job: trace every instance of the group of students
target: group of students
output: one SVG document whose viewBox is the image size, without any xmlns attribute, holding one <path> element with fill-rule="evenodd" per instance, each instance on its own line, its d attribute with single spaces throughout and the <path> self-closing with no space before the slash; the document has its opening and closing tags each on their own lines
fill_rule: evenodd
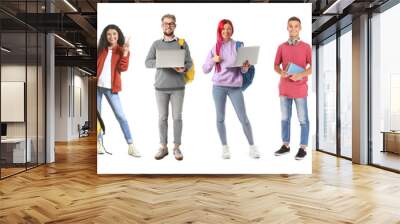
<svg viewBox="0 0 400 224">
<path fill-rule="evenodd" d="M 309 132 L 309 125 L 307 103 L 307 96 L 308 88 L 307 83 L 308 77 L 311 73 L 311 49 L 310 45 L 300 40 L 301 22 L 298 17 L 291 17 L 286 24 L 290 39 L 279 45 L 274 62 L 274 69 L 280 76 L 279 90 L 281 113 L 281 128 L 282 146 L 274 154 L 279 156 L 290 152 L 290 124 L 293 100 L 296 106 L 297 113 L 301 128 L 301 134 L 300 147 L 294 159 L 300 160 L 306 156 L 306 148 L 308 144 Z M 225 108 L 227 97 L 230 99 L 241 124 L 249 145 L 249 156 L 255 159 L 260 158 L 260 153 L 254 143 L 251 125 L 246 112 L 242 88 L 243 76 L 249 69 L 251 65 L 246 61 L 241 67 L 231 67 L 235 60 L 237 52 L 237 43 L 232 38 L 234 27 L 230 20 L 224 19 L 219 22 L 217 30 L 217 41 L 209 53 L 202 67 L 203 72 L 207 74 L 214 70 L 212 92 L 216 110 L 216 123 L 219 136 L 222 146 L 222 159 L 230 159 L 230 153 L 226 136 L 225 117 Z M 167 13 L 161 18 L 163 34 L 163 38 L 153 42 L 145 61 L 146 68 L 156 68 L 156 49 L 185 49 L 184 67 L 178 68 L 157 68 L 154 87 L 159 115 L 159 124 L 160 146 L 154 158 L 159 160 L 168 155 L 168 108 L 171 103 L 172 110 L 174 141 L 173 153 L 176 160 L 183 160 L 183 155 L 181 150 L 182 120 L 182 113 L 186 82 L 184 76 L 193 65 L 189 48 L 186 42 L 180 44 L 174 33 L 176 26 L 176 16 Z M 103 94 L 106 97 L 119 123 L 128 146 L 128 154 L 135 157 L 141 157 L 139 151 L 135 148 L 127 120 L 123 112 L 118 93 L 121 89 L 121 72 L 128 70 L 129 60 L 129 39 L 125 40 L 123 33 L 117 25 L 108 25 L 102 32 L 98 46 L 97 73 L 97 111 L 101 112 Z M 286 70 L 289 63 L 293 63 L 305 69 L 302 73 L 288 74 Z M 105 150 L 101 133 L 99 136 L 97 149 L 99 154 L 103 154 Z"/>
</svg>

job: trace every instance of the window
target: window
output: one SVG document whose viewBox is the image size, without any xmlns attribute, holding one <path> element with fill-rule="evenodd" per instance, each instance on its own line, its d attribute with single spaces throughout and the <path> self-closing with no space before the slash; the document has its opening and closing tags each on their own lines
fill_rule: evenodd
<svg viewBox="0 0 400 224">
<path fill-rule="evenodd" d="M 372 110 L 370 115 L 372 124 L 371 125 L 372 150 L 371 157 L 372 164 L 381 166 L 396 170 L 400 170 L 400 131 L 400 102 L 399 98 L 400 94 L 400 70 L 398 58 L 398 52 L 400 52 L 400 45 L 397 44 L 398 40 L 398 32 L 395 28 L 400 20 L 400 5 L 397 5 L 382 13 L 374 15 L 371 20 L 372 38 L 372 42 L 371 57 L 372 61 L 371 84 L 371 95 L 370 102 Z"/>
<path fill-rule="evenodd" d="M 351 26 L 344 30 L 340 38 L 340 123 L 340 141 L 341 145 L 340 148 L 341 156 L 352 158 L 352 35 Z"/>
<path fill-rule="evenodd" d="M 318 58 L 319 56 L 318 65 L 318 111 L 319 115 L 318 128 L 319 131 L 318 136 L 318 146 L 320 150 L 336 154 L 336 84 L 336 40 L 334 35 L 329 42 L 329 40 L 324 44 L 319 46 L 318 51 Z"/>
</svg>

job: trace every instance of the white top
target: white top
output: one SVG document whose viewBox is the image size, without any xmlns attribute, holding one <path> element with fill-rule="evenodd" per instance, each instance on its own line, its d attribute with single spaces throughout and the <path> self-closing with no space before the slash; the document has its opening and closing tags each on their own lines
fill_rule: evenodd
<svg viewBox="0 0 400 224">
<path fill-rule="evenodd" d="M 103 68 L 99 78 L 97 86 L 105 88 L 110 89 L 112 88 L 111 81 L 111 66 L 112 50 L 110 49 L 109 48 L 107 56 L 104 62 Z"/>
</svg>

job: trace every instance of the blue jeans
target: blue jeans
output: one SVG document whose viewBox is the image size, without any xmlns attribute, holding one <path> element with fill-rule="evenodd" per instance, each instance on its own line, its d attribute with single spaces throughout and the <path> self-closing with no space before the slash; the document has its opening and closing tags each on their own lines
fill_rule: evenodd
<svg viewBox="0 0 400 224">
<path fill-rule="evenodd" d="M 254 144 L 251 126 L 247 116 L 245 106 L 244 99 L 242 91 L 240 87 L 233 87 L 213 86 L 213 96 L 215 104 L 216 109 L 217 123 L 217 128 L 222 145 L 227 145 L 226 129 L 225 124 L 225 109 L 227 96 L 229 96 L 238 117 L 242 125 L 243 130 L 247 138 L 249 144 L 252 145 Z"/>
<path fill-rule="evenodd" d="M 104 94 L 111 107 L 119 123 L 124 135 L 125 139 L 128 144 L 132 144 L 133 141 L 129 127 L 128 122 L 123 112 L 122 107 L 118 93 L 112 93 L 110 89 L 99 87 L 97 87 L 97 109 L 101 115 L 102 102 L 102 98 Z M 103 142 L 103 137 L 101 133 L 99 136 L 99 140 Z"/>
<path fill-rule="evenodd" d="M 284 144 L 290 144 L 290 125 L 292 110 L 292 102 L 294 101 L 296 105 L 297 115 L 300 123 L 301 131 L 301 135 L 300 146 L 308 146 L 309 130 L 309 123 L 308 114 L 307 101 L 307 97 L 301 98 L 289 98 L 285 96 L 280 96 L 280 102 L 282 118 L 281 121 L 281 134 L 282 140 Z"/>
</svg>

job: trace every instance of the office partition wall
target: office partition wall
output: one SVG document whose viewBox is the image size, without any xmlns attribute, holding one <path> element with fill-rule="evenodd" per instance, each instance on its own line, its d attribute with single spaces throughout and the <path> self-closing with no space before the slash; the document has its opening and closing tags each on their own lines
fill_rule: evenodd
<svg viewBox="0 0 400 224">
<path fill-rule="evenodd" d="M 2 133 L 2 137 L 0 147 L 0 179 L 4 178 L 37 166 L 45 162 L 45 48 L 45 36 L 43 32 L 32 27 L 24 22 L 29 13 L 36 13 L 43 12 L 42 6 L 44 1 L 2 1 L 0 4 L 1 8 L 0 15 L 0 38 L 1 54 L 0 58 L 1 104 L 0 109 L 2 117 L 0 117 L 1 122 L 5 129 Z M 6 9 L 13 9 L 17 13 L 11 13 Z M 11 89 L 6 87 L 11 85 Z"/>
</svg>

